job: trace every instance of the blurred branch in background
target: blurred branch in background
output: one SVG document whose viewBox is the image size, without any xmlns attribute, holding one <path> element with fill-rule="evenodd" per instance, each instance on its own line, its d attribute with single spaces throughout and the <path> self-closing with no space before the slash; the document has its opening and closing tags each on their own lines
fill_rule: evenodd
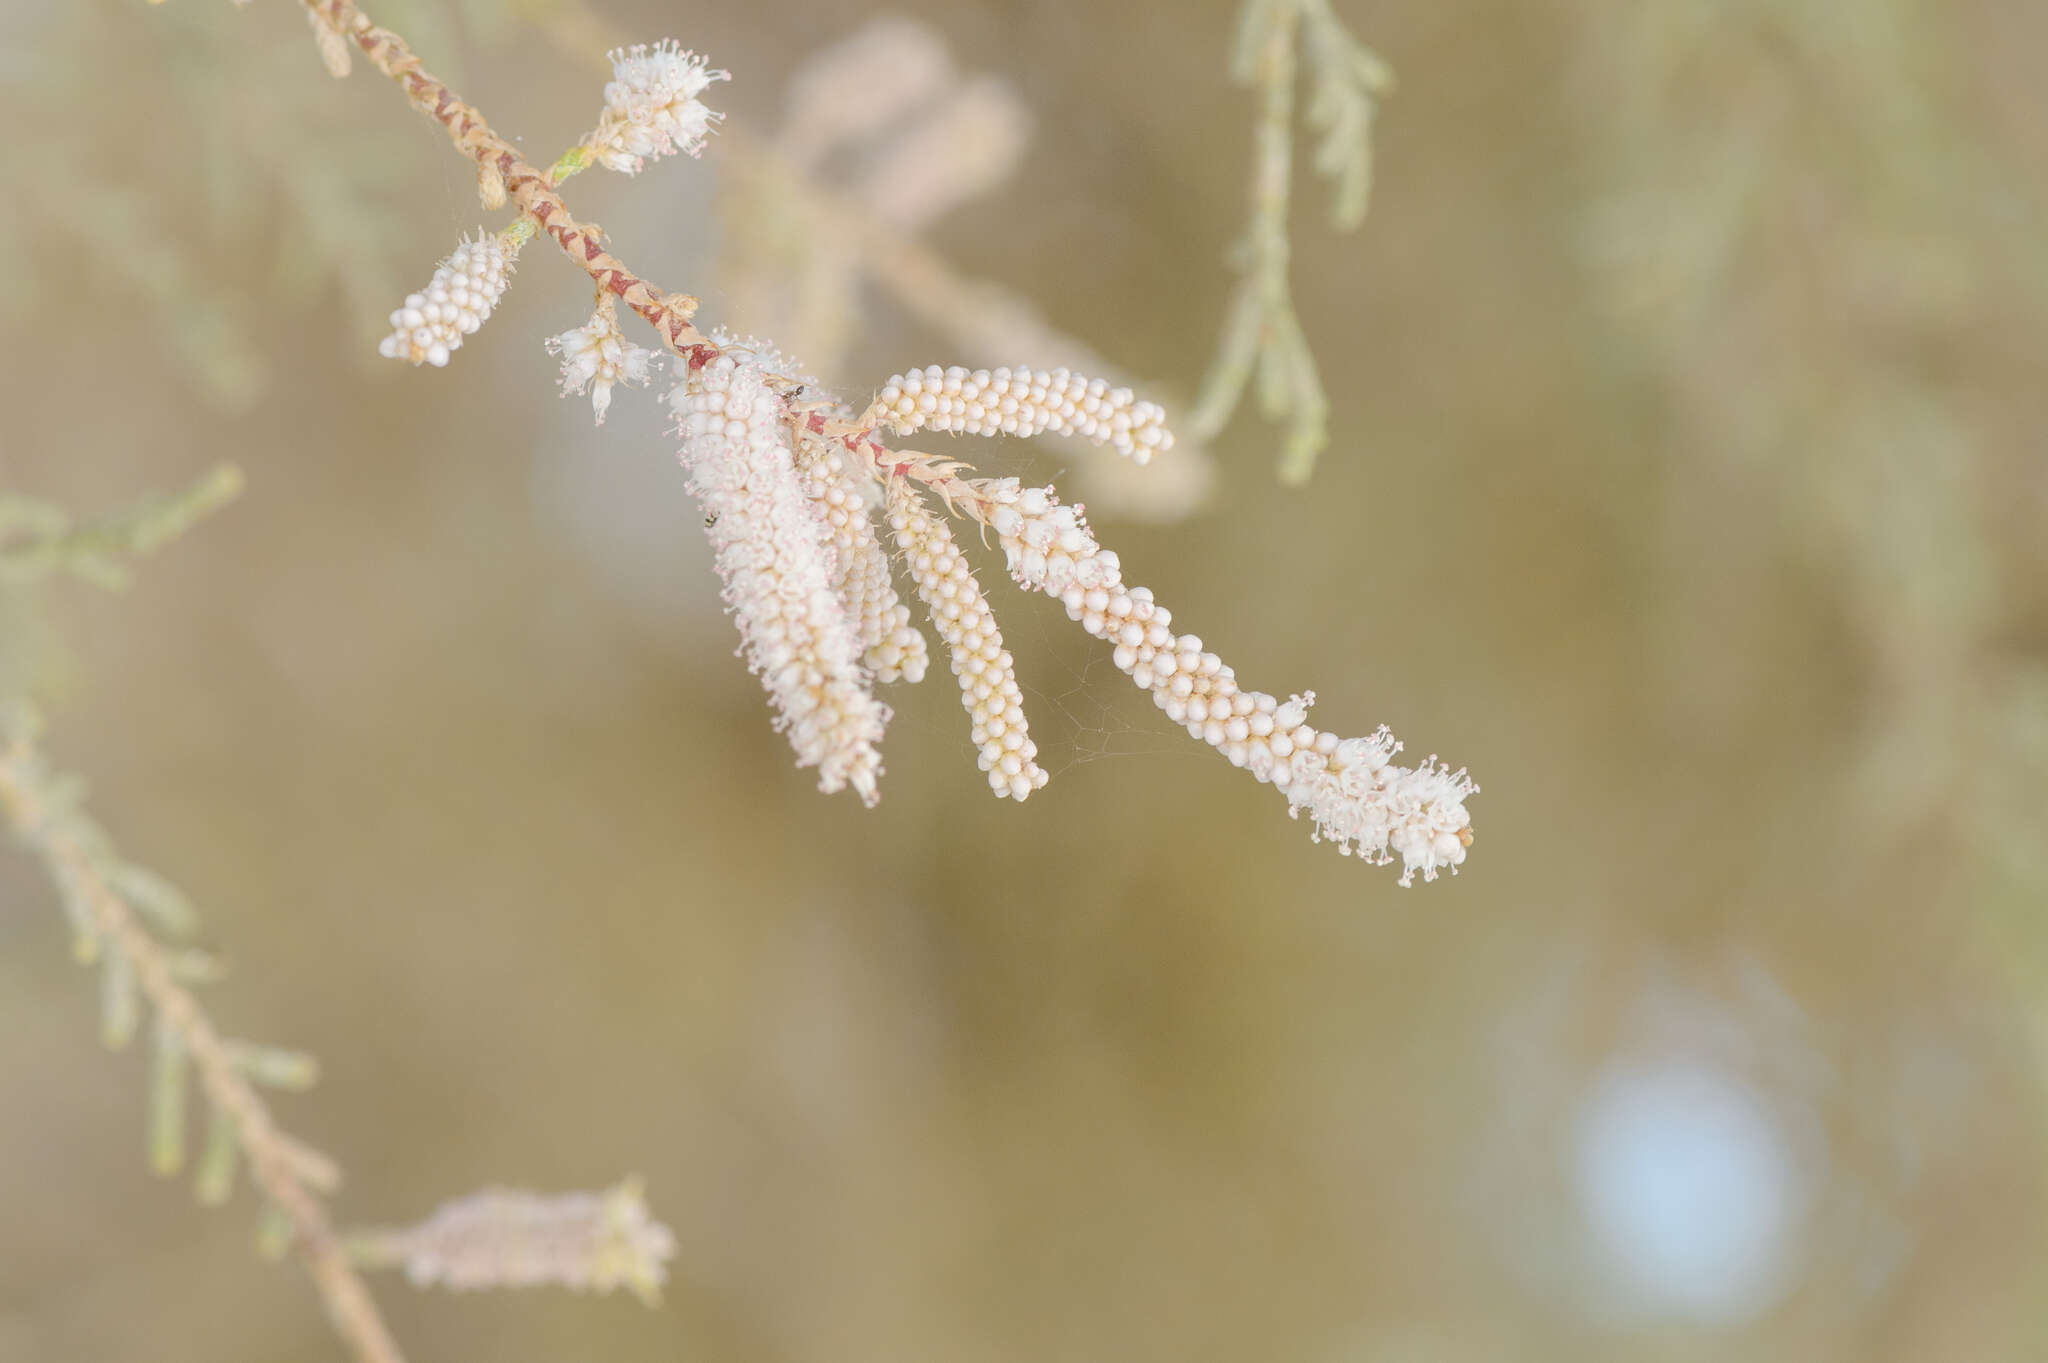
<svg viewBox="0 0 2048 1363">
<path fill-rule="evenodd" d="M 0 813 L 19 841 L 40 859 L 70 921 L 75 959 L 101 971 L 101 1040 L 112 1050 L 126 1049 L 148 1015 L 154 1026 L 147 1127 L 149 1164 L 161 1176 L 175 1175 L 187 1166 L 191 1091 L 195 1079 L 207 1106 L 204 1141 L 196 1161 L 195 1194 L 205 1206 L 228 1202 L 242 1168 L 266 1202 L 259 1242 L 271 1251 L 295 1250 L 317 1288 L 335 1328 L 363 1363 L 402 1363 L 402 1357 L 324 1204 L 342 1177 L 334 1161 L 278 1128 L 260 1089 L 304 1090 L 314 1082 L 318 1066 L 308 1054 L 223 1037 L 191 989 L 219 976 L 218 961 L 195 944 L 199 921 L 186 895 L 159 875 L 124 858 L 84 806 L 84 783 L 52 769 L 40 749 L 40 721 L 26 696 L 0 695 Z M 656 1298 L 674 1238 L 648 1215 L 637 1184 L 629 1181 L 601 1199 L 577 1194 L 554 1205 L 552 1217 L 496 1217 L 487 1236 L 469 1235 L 467 1254 L 440 1250 L 464 1286 L 629 1286 L 646 1302 Z M 19 588 L 68 574 L 107 588 L 126 584 L 128 559 L 160 549 L 240 492 L 240 471 L 223 464 L 184 490 L 83 524 L 56 506 L 0 491 L 0 585 Z M 431 1281 L 418 1266 L 445 1235 L 404 1259 L 415 1281 Z"/>
<path fill-rule="evenodd" d="M 1316 361 L 1299 321 L 1291 294 L 1289 229 L 1298 44 L 1309 60 L 1312 89 L 1304 121 L 1321 136 L 1312 165 L 1332 186 L 1331 222 L 1337 232 L 1354 232 L 1365 219 L 1372 182 L 1371 125 L 1380 99 L 1393 90 L 1393 73 L 1378 56 L 1353 36 L 1324 0 L 1244 0 L 1231 65 L 1233 80 L 1258 91 L 1248 228 L 1234 251 L 1239 275 L 1217 352 L 1188 425 L 1195 439 L 1212 440 L 1228 423 L 1256 369 L 1258 402 L 1263 418 L 1288 423 L 1277 470 L 1284 483 L 1307 482 L 1327 441 L 1328 402 Z"/>
<path fill-rule="evenodd" d="M 121 6 L 62 6 L 34 62 L 0 62 L 0 114 L 13 129 L 10 174 L 37 187 L 38 209 L 0 221 L 0 247 L 13 259 L 65 260 L 70 268 L 10 271 L 0 282 L 0 315 L 25 318 L 73 299 L 105 310 L 159 348 L 212 401 L 233 411 L 250 407 L 272 382 L 267 359 L 247 338 L 265 310 L 303 308 L 331 289 L 364 328 L 381 321 L 396 286 L 390 263 L 404 247 L 403 218 L 394 210 L 421 159 L 411 142 L 353 127 L 337 128 L 319 117 L 320 85 L 292 77 L 289 61 L 257 61 L 245 81 L 218 80 L 220 26 L 198 6 L 164 6 L 143 30 Z M 135 97 L 182 111 L 204 134 L 172 155 L 142 155 L 145 140 L 109 101 L 79 101 L 70 92 L 90 87 L 115 65 L 134 73 Z M 268 41 L 273 53 L 298 52 L 296 34 Z M 129 53 L 127 43 L 152 42 L 147 55 Z M 232 291 L 217 287 L 223 272 L 238 282 Z"/>
<path fill-rule="evenodd" d="M 1717 602 L 1762 551 L 1785 552 L 1823 572 L 1869 669 L 1856 706 L 1861 749 L 1843 834 L 1846 846 L 1938 847 L 1950 891 L 1987 823 L 1985 773 L 2037 751 L 2040 653 L 2017 626 L 2033 602 L 2038 534 L 2003 532 L 2003 489 L 2027 486 L 2036 441 L 2005 438 L 2026 429 L 2023 390 L 1958 384 L 1951 357 L 1981 328 L 2017 323 L 2036 334 L 2048 311 L 2041 283 L 1994 292 L 1997 277 L 2028 282 L 2035 241 L 2009 175 L 1955 110 L 1961 93 L 1935 9 L 1895 0 L 1858 7 L 1851 25 L 1829 0 L 1723 6 L 1649 6 L 1590 25 L 1584 60 L 1587 133 L 1615 188 L 1589 202 L 1583 241 L 1595 288 L 1632 368 L 1660 397 L 1670 529 L 1725 522 L 1701 511 L 1758 490 L 1783 508 L 1773 526 L 1717 544 L 1730 574 L 1697 574 L 1693 535 L 1664 535 L 1670 591 L 1685 605 L 1660 614 L 1670 694 L 1695 707 L 1737 704 L 1762 681 L 1727 672 L 1747 651 L 1714 634 L 1729 612 Z M 1727 731 L 1729 715 L 1700 715 L 1702 732 Z"/>
<path fill-rule="evenodd" d="M 749 330 L 779 338 L 829 383 L 843 371 L 857 328 L 863 281 L 877 285 L 909 316 L 954 344 L 968 364 L 1065 367 L 1129 387 L 1121 368 L 1047 320 L 1026 297 L 1000 284 L 963 275 L 920 238 L 932 221 L 1010 180 L 1029 140 L 1031 116 L 1010 86 L 993 76 L 958 74 L 943 39 L 931 28 L 906 18 L 885 15 L 816 54 L 790 81 L 782 126 L 765 141 L 728 127 L 717 140 L 730 181 L 720 193 L 735 294 L 733 315 Z M 1054 441 L 1072 455 L 1080 494 L 1097 515 L 1156 521 L 1177 520 L 1202 506 L 1215 479 L 1215 465 L 1203 442 L 1182 438 L 1171 457 L 1142 468 L 1089 451 L 1080 440 Z M 830 158 L 854 168 L 842 184 L 827 178 Z M 892 73 L 885 83 L 866 78 L 875 69 Z"/>
<path fill-rule="evenodd" d="M 127 559 L 152 552 L 186 532 L 192 525 L 239 494 L 243 482 L 240 470 L 230 465 L 219 465 L 185 490 L 79 525 L 64 508 L 0 491 L 0 583 L 22 585 L 46 576 L 68 574 L 109 589 L 127 585 Z"/>
</svg>

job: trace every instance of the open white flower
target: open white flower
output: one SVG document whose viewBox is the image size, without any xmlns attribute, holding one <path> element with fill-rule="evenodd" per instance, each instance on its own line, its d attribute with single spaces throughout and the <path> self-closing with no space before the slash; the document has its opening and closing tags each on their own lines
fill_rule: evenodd
<svg viewBox="0 0 2048 1363">
<path fill-rule="evenodd" d="M 549 352 L 561 358 L 563 396 L 590 390 L 596 424 L 602 425 L 611 400 L 611 387 L 621 383 L 635 385 L 646 384 L 658 352 L 626 341 L 619 328 L 614 306 L 601 305 L 584 326 L 547 338 L 544 344 Z"/>
<path fill-rule="evenodd" d="M 605 108 L 590 143 L 604 166 L 630 175 L 643 169 L 646 161 L 678 152 L 698 156 L 718 114 L 696 99 L 712 82 L 729 78 L 729 71 L 709 69 L 705 59 L 667 39 L 650 47 L 644 44 L 611 52 L 615 78 L 605 87 Z"/>
</svg>

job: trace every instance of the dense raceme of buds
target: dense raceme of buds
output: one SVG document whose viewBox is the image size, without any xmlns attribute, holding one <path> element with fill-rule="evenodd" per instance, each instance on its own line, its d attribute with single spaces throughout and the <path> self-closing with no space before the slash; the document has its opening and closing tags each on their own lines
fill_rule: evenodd
<svg viewBox="0 0 2048 1363">
<path fill-rule="evenodd" d="M 793 462 L 780 402 L 757 364 L 725 353 L 686 375 L 671 395 L 691 489 L 701 502 L 728 604 L 739 626 L 749 666 L 761 677 L 801 765 L 818 767 L 820 789 L 830 793 L 850 784 L 869 805 L 878 798 L 879 744 L 889 711 L 870 694 L 854 627 L 832 586 L 833 551 L 830 533 L 815 511 Z"/>
<path fill-rule="evenodd" d="M 364 1239 L 373 1258 L 398 1263 L 415 1286 L 442 1285 L 457 1291 L 554 1285 L 603 1294 L 624 1286 L 649 1302 L 657 1299 L 675 1249 L 674 1234 L 652 1216 L 637 1181 L 629 1181 L 602 1194 L 580 1193 L 551 1197 L 494 1188 L 441 1206 L 425 1221 L 402 1230 L 373 1233 Z"/>
<path fill-rule="evenodd" d="M 678 152 L 698 156 L 718 115 L 696 99 L 712 82 L 730 78 L 727 71 L 708 69 L 705 59 L 680 47 L 671 39 L 650 47 L 643 44 L 610 53 L 615 77 L 604 89 L 605 108 L 588 144 L 607 168 L 631 174 L 642 170 L 646 161 Z"/>
<path fill-rule="evenodd" d="M 615 306 L 600 306 L 584 326 L 546 339 L 547 351 L 561 358 L 563 396 L 590 390 L 596 424 L 602 425 L 611 400 L 611 388 L 616 384 L 638 385 L 647 382 L 658 352 L 626 341 L 619 328 Z"/>
<path fill-rule="evenodd" d="M 416 364 L 446 365 L 452 352 L 491 315 L 507 287 L 516 255 L 498 237 L 484 233 L 474 240 L 467 238 L 438 266 L 425 290 L 408 296 L 401 307 L 390 314 L 391 333 L 379 344 L 379 354 Z"/>
<path fill-rule="evenodd" d="M 1012 659 L 979 586 L 944 521 L 934 516 L 906 479 L 896 479 L 889 485 L 887 509 L 898 551 L 916 583 L 933 624 L 948 647 L 979 753 L 979 763 L 996 795 L 1022 800 L 1047 782 L 1047 774 L 1035 763 L 1036 747 L 1028 735 Z"/>
<path fill-rule="evenodd" d="M 1061 368 L 1046 372 L 1022 367 L 970 371 L 957 366 L 943 370 L 933 365 L 890 378 L 862 419 L 863 426 L 886 425 L 900 435 L 926 429 L 962 434 L 1036 436 L 1049 431 L 1111 447 L 1140 464 L 1172 446 L 1173 437 L 1164 424 L 1164 411 L 1155 403 L 1136 400 L 1130 389 L 1112 387 Z"/>
<path fill-rule="evenodd" d="M 851 466 L 855 456 L 834 442 L 817 441 L 799 451 L 798 465 L 812 504 L 830 533 L 834 557 L 832 585 L 857 628 L 864 665 L 878 682 L 919 682 L 926 673 L 929 659 L 927 641 L 911 622 L 910 611 L 895 589 L 890 561 L 877 536 L 868 494 L 875 481 Z"/>
<path fill-rule="evenodd" d="M 973 482 L 981 516 L 998 536 L 1017 582 L 1057 597 L 1090 634 L 1113 644 L 1115 664 L 1149 693 L 1170 718 L 1285 795 L 1294 814 L 1306 809 L 1322 838 L 1381 865 L 1400 857 L 1404 887 L 1419 870 L 1425 881 L 1462 863 L 1471 840 L 1465 798 L 1477 791 L 1463 770 L 1448 772 L 1432 757 L 1415 769 L 1390 765 L 1399 745 L 1384 727 L 1368 738 L 1343 739 L 1304 722 L 1313 693 L 1281 701 L 1272 695 L 1239 687 L 1231 670 L 1194 635 L 1173 633 L 1170 614 L 1143 588 L 1125 587 L 1115 553 L 1101 549 L 1076 507 L 1060 505 L 1051 488 L 1021 488 L 1015 478 Z"/>
</svg>

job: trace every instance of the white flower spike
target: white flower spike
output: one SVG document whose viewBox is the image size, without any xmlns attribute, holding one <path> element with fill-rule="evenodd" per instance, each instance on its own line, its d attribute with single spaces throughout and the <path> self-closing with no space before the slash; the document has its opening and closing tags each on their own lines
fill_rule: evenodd
<svg viewBox="0 0 2048 1363">
<path fill-rule="evenodd" d="M 1137 399 L 1131 389 L 1113 387 L 1060 368 L 1047 372 L 1024 367 L 969 371 L 959 365 L 946 369 L 930 366 L 891 377 L 863 418 L 864 426 L 885 425 L 899 435 L 924 429 L 970 435 L 1034 437 L 1048 431 L 1111 447 L 1139 465 L 1174 444 L 1160 405 Z"/>
<path fill-rule="evenodd" d="M 378 345 L 381 356 L 444 367 L 455 350 L 489 318 L 507 287 L 517 254 L 496 236 L 482 233 L 477 239 L 464 238 L 453 253 L 438 266 L 425 290 L 408 296 L 401 307 L 389 315 L 393 331 Z"/>
<path fill-rule="evenodd" d="M 1463 770 L 1447 771 L 1432 756 L 1414 769 L 1391 765 L 1400 746 L 1384 726 L 1369 737 L 1345 739 L 1305 723 L 1313 692 L 1286 700 L 1238 686 L 1232 670 L 1195 635 L 1171 631 L 1171 617 L 1146 588 L 1124 586 L 1117 555 L 1100 547 L 1077 508 L 1060 504 L 1051 488 L 1022 488 L 1014 478 L 973 482 L 986 523 L 996 532 L 1017 582 L 1058 598 L 1087 632 L 1114 645 L 1114 660 L 1173 721 L 1285 795 L 1293 816 L 1306 809 L 1321 839 L 1379 865 L 1402 860 L 1401 886 L 1410 885 L 1418 871 L 1426 882 L 1462 863 L 1472 839 L 1464 800 L 1478 790 Z"/>
<path fill-rule="evenodd" d="M 800 766 L 819 768 L 819 789 L 830 793 L 851 785 L 870 806 L 878 799 L 879 750 L 889 710 L 871 695 L 855 626 L 832 587 L 833 553 L 829 531 L 819 518 L 794 464 L 781 406 L 758 363 L 723 353 L 684 377 L 670 397 L 680 423 L 681 457 L 703 510 L 726 601 L 740 628 L 745 656 L 768 692 Z"/>
<path fill-rule="evenodd" d="M 947 645 L 978 753 L 978 763 L 996 796 L 1021 801 L 1046 784 L 1049 776 L 1035 761 L 1037 749 L 1028 732 L 1012 658 L 979 585 L 944 520 L 934 515 L 906 479 L 891 482 L 886 506 L 899 557 L 909 570 L 935 629 Z"/>
</svg>

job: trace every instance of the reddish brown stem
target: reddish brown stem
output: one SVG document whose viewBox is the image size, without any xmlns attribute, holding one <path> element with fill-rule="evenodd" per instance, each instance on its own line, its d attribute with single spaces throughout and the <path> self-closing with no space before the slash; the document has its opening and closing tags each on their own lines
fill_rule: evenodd
<svg viewBox="0 0 2048 1363">
<path fill-rule="evenodd" d="M 544 175 L 492 129 L 480 112 L 460 99 L 443 81 L 426 71 L 400 35 L 374 24 L 352 0 L 302 0 L 316 18 L 353 41 L 377 69 L 397 83 L 415 106 L 444 126 L 455 146 L 482 168 L 498 172 L 515 207 L 530 217 L 600 288 L 615 295 L 650 324 L 670 350 L 682 355 L 704 340 L 689 322 L 698 304 L 693 296 L 665 291 L 636 274 L 604 249 L 601 234 L 594 226 L 578 222 Z"/>
</svg>

